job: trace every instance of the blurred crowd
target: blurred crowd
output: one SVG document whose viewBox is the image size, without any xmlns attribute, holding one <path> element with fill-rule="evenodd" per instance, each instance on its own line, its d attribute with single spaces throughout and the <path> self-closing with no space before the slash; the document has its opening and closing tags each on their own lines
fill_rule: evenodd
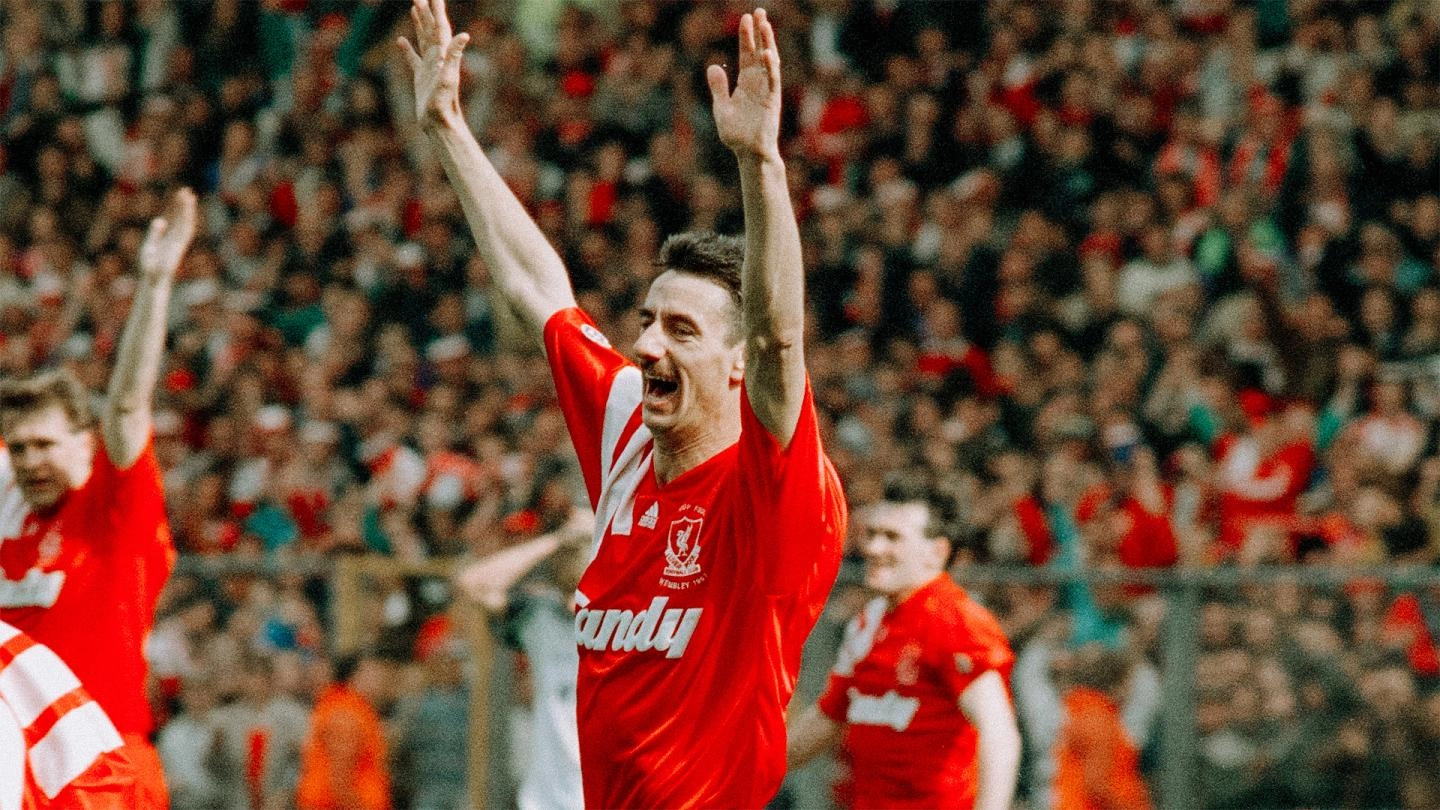
<svg viewBox="0 0 1440 810">
<path fill-rule="evenodd" d="M 786 85 L 784 148 L 804 243 L 811 319 L 806 351 L 828 448 L 857 511 L 880 498 L 887 475 L 918 479 L 955 500 L 965 527 L 960 564 L 979 562 L 1076 570 L 1264 565 L 1433 565 L 1440 523 L 1440 8 L 1428 1 L 994 0 L 985 4 L 774 0 Z M 521 340 L 470 243 L 457 201 L 413 119 L 409 75 L 391 42 L 409 26 L 405 3 L 324 1 L 0 0 L 0 374 L 68 364 L 101 391 L 132 289 L 136 247 L 170 188 L 188 183 L 201 194 L 204 227 L 177 283 L 155 428 L 176 543 L 184 554 L 297 562 L 361 551 L 410 562 L 481 555 L 562 524 L 584 497 L 541 351 Z M 450 16 L 473 37 L 464 60 L 464 111 L 490 158 L 566 260 L 582 303 L 617 346 L 629 346 L 662 237 L 681 230 L 741 228 L 733 159 L 714 137 L 702 67 L 726 62 L 743 1 L 453 2 Z M 1439 806 L 1440 588 L 1392 588 L 1366 579 L 1336 592 L 1296 585 L 1206 595 L 1196 684 L 1207 800 L 1215 806 Z M 191 761 L 197 779 L 222 760 L 260 782 L 245 732 L 223 733 L 225 710 L 276 702 L 276 738 L 303 735 L 305 704 L 329 678 L 330 596 L 321 579 L 177 576 L 152 645 L 158 702 L 232 741 L 235 755 Z M 1031 800 L 1043 804 L 1048 710 L 1093 644 L 1128 661 L 1126 723 L 1153 767 L 1164 601 L 1150 589 L 1074 585 L 980 588 L 1013 635 Z M 411 663 L 404 701 L 418 702 L 458 652 L 443 631 L 444 585 L 393 581 L 362 619 L 367 637 Z"/>
</svg>

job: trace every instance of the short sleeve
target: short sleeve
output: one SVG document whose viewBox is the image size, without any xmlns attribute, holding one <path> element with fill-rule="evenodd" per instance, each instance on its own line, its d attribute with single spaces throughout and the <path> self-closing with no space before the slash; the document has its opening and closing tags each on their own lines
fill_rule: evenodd
<svg viewBox="0 0 1440 810">
<path fill-rule="evenodd" d="M 979 606 L 969 602 L 951 621 L 936 626 L 938 635 L 929 646 L 935 658 L 933 665 L 947 691 L 957 700 L 974 681 L 987 672 L 996 671 L 1008 686 L 1014 661 L 1014 655 L 998 623 Z"/>
<path fill-rule="evenodd" d="M 795 594 L 814 582 L 832 582 L 838 568 L 848 515 L 839 477 L 823 449 L 809 378 L 794 435 L 788 447 L 783 448 L 754 413 L 744 390 L 741 394 L 742 430 L 739 443 L 740 511 L 751 523 L 751 531 L 743 534 L 758 545 L 750 551 L 761 564 L 757 584 L 769 595 Z"/>
<path fill-rule="evenodd" d="M 615 458 L 639 427 L 642 382 L 639 370 L 614 348 L 584 312 L 576 307 L 557 311 L 544 326 L 544 344 L 561 408 L 579 460 L 592 508 L 597 505 L 603 483 Z"/>
<path fill-rule="evenodd" d="M 90 481 L 85 486 L 89 507 L 86 511 L 100 524 L 95 527 L 97 537 L 109 537 L 114 541 L 107 546 L 126 553 L 166 552 L 171 548 L 164 498 L 162 473 L 156 456 L 152 436 L 134 463 L 122 470 L 114 465 L 102 441 L 97 440 Z"/>
</svg>

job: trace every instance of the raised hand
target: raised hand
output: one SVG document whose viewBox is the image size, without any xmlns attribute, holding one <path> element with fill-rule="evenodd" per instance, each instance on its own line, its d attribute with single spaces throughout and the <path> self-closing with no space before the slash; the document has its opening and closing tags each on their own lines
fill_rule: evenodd
<svg viewBox="0 0 1440 810">
<path fill-rule="evenodd" d="M 435 125 L 460 117 L 459 89 L 461 56 L 470 38 L 466 32 L 452 37 L 452 28 L 446 12 L 445 0 L 412 0 L 411 16 L 414 23 L 418 48 L 402 35 L 396 41 L 413 73 L 417 119 L 423 124 Z"/>
<path fill-rule="evenodd" d="M 139 252 L 139 262 L 142 274 L 147 278 L 158 279 L 171 279 L 177 271 L 182 259 L 196 232 L 197 218 L 197 203 L 195 194 L 189 187 L 178 190 L 164 214 L 152 220 Z"/>
<path fill-rule="evenodd" d="M 739 57 L 736 87 L 731 93 L 725 69 L 713 64 L 707 70 L 707 78 L 712 95 L 713 112 L 719 137 L 739 158 L 778 155 L 781 103 L 781 79 L 779 55 L 773 30 L 763 8 L 742 16 L 739 28 Z"/>
</svg>

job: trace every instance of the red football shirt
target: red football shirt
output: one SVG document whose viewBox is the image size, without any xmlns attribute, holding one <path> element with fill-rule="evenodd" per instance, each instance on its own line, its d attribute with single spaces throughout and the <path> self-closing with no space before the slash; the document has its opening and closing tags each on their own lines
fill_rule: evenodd
<svg viewBox="0 0 1440 810">
<path fill-rule="evenodd" d="M 161 474 L 151 445 L 128 470 L 117 470 L 97 437 L 92 473 L 84 485 L 68 493 L 54 511 L 44 515 L 32 513 L 17 487 L 8 451 L 0 449 L 0 617 L 50 648 L 71 668 L 122 734 L 147 734 L 153 725 L 145 693 L 144 641 L 150 630 L 160 590 L 176 560 L 164 511 Z"/>
<path fill-rule="evenodd" d="M 559 395 L 597 517 L 595 554 L 579 585 L 575 628 L 580 654 L 577 709 L 585 801 L 593 807 L 759 807 L 775 796 L 785 772 L 785 710 L 796 683 L 802 645 L 818 616 L 837 572 L 848 512 L 837 476 L 822 449 L 809 386 L 794 438 L 784 450 L 755 417 L 742 393 L 742 434 L 737 443 L 665 485 L 657 484 L 652 463 L 653 440 L 641 421 L 642 378 L 638 369 L 612 348 L 581 310 L 568 309 L 554 315 L 546 326 L 545 343 Z"/>
<path fill-rule="evenodd" d="M 891 609 L 884 597 L 872 600 L 849 624 L 828 684 L 818 708 L 835 722 L 845 724 L 842 751 L 851 766 L 850 784 L 842 791 L 853 806 L 912 808 L 971 807 L 975 798 L 977 734 L 959 706 L 960 695 L 983 673 L 994 670 L 1008 683 L 1014 656 L 996 619 L 944 573 Z"/>
</svg>

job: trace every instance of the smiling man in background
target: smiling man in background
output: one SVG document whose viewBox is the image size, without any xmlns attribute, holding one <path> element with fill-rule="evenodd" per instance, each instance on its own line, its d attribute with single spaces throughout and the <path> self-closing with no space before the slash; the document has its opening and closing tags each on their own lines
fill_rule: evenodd
<svg viewBox="0 0 1440 810">
<path fill-rule="evenodd" d="M 1007 810 L 1013 798 L 1022 746 L 1007 685 L 1014 657 L 998 622 L 946 574 L 955 528 L 945 501 L 918 490 L 894 487 L 866 514 L 861 537 L 866 587 L 878 595 L 848 624 L 830 680 L 817 705 L 795 716 L 789 729 L 788 758 L 795 769 L 843 740 L 843 755 L 851 767 L 849 781 L 839 792 L 844 803 L 852 807 L 957 808 Z"/>
</svg>

